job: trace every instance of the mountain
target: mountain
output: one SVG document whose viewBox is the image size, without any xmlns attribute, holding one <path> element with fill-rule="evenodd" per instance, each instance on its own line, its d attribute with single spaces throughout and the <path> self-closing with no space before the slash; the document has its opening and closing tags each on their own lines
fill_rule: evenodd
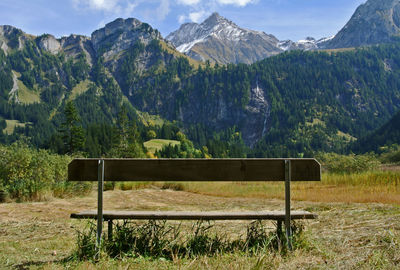
<svg viewBox="0 0 400 270">
<path fill-rule="evenodd" d="M 400 109 L 400 44 L 396 43 L 342 52 L 288 51 L 249 65 L 228 65 L 212 66 L 208 63 L 199 63 L 179 52 L 154 29 L 149 25 L 134 19 L 117 19 L 87 37 L 76 35 L 60 38 L 49 35 L 33 36 L 11 26 L 0 26 L 0 127 L 15 128 L 13 135 L 0 134 L 0 142 L 10 142 L 17 139 L 22 135 L 29 137 L 34 145 L 42 147 L 52 147 L 61 140 L 54 137 L 62 127 L 64 106 L 71 100 L 75 103 L 84 128 L 91 137 L 91 145 L 100 145 L 105 136 L 111 141 L 112 130 L 97 132 L 99 126 L 114 125 L 125 106 L 130 119 L 137 119 L 141 137 L 146 138 L 148 131 L 160 138 L 171 139 L 180 131 L 193 141 L 200 150 L 204 145 L 213 157 L 243 156 L 243 152 L 235 151 L 244 142 L 249 148 L 248 156 L 293 156 L 310 155 L 314 151 L 338 151 L 351 141 L 382 125 Z M 175 126 L 162 127 L 156 124 L 140 124 L 145 115 L 150 120 L 146 123 L 169 120 Z M 310 38 L 303 43 L 311 44 L 319 42 Z M 230 147 L 231 152 L 221 151 Z M 93 153 L 105 153 L 104 149 Z"/>
<path fill-rule="evenodd" d="M 300 50 L 308 51 L 311 50 L 316 50 L 325 46 L 324 44 L 333 38 L 333 37 L 326 38 L 322 38 L 318 40 L 312 37 L 307 37 L 306 39 L 302 40 L 300 40 L 296 42 L 289 40 L 279 41 L 278 45 L 283 51 Z"/>
<path fill-rule="evenodd" d="M 193 23 L 185 23 L 177 30 L 166 37 L 179 51 L 195 59 L 202 61 L 209 60 L 213 62 L 224 64 L 231 63 L 252 63 L 285 51 L 296 50 L 318 50 L 357 47 L 392 42 L 397 40 L 400 36 L 400 0 L 369 0 L 364 4 L 360 5 L 346 25 L 334 36 L 317 40 L 311 37 L 296 42 L 291 40 L 278 40 L 275 36 L 256 31 L 241 28 L 234 23 L 222 17 L 218 13 L 214 13 L 201 24 Z"/>
<path fill-rule="evenodd" d="M 186 54 L 195 59 L 203 61 L 208 60 L 215 62 L 224 64 L 231 63 L 251 63 L 279 53 L 283 51 L 278 45 L 279 41 L 275 36 L 262 32 L 244 29 L 238 26 L 234 23 L 221 16 L 217 13 L 213 13 L 210 17 L 200 24 L 194 23 L 184 23 L 177 31 L 173 32 L 166 37 L 179 51 Z"/>
<path fill-rule="evenodd" d="M 394 38 L 399 37 L 400 33 L 400 0 L 368 0 L 367 2 L 359 6 L 347 24 L 337 33 L 333 39 L 326 43 L 324 47 L 329 48 L 339 48 L 356 47 L 383 43 L 392 42 Z"/>
</svg>

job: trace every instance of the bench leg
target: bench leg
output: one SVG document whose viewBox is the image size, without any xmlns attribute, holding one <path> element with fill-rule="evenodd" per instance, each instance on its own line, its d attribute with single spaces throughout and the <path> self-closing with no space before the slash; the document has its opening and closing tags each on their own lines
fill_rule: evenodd
<svg viewBox="0 0 400 270">
<path fill-rule="evenodd" d="M 291 171 L 291 161 L 289 160 L 285 160 L 285 229 L 287 241 L 287 245 L 289 250 L 292 250 L 292 240 L 291 225 L 290 227 L 291 221 L 291 207 L 290 203 L 291 199 L 290 194 Z"/>
<path fill-rule="evenodd" d="M 112 232 L 113 222 L 111 218 L 109 221 L 108 219 L 108 239 L 109 241 L 112 240 Z"/>
<path fill-rule="evenodd" d="M 101 243 L 102 232 L 103 222 L 103 199 L 104 179 L 104 160 L 99 160 L 98 163 L 98 199 L 97 220 L 97 250 L 100 251 Z"/>
<path fill-rule="evenodd" d="M 278 220 L 277 223 L 277 236 L 278 250 L 281 250 L 281 243 L 283 234 L 282 229 L 282 220 Z"/>
<path fill-rule="evenodd" d="M 278 220 L 277 223 L 277 235 L 279 239 L 282 234 L 282 220 Z"/>
</svg>

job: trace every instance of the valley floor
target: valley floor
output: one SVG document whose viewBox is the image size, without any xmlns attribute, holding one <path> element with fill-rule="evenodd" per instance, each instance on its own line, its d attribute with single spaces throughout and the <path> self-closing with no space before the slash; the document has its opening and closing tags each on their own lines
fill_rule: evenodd
<svg viewBox="0 0 400 270">
<path fill-rule="evenodd" d="M 80 220 L 73 220 L 69 218 L 70 213 L 90 209 L 96 209 L 96 192 L 92 192 L 89 196 L 61 199 L 53 199 L 49 201 L 36 203 L 0 203 L 0 269 L 16 268 L 21 269 L 59 269 L 63 268 L 94 269 L 116 268 L 121 269 L 311 269 L 369 269 L 373 268 L 400 269 L 400 206 L 395 204 L 359 203 L 293 202 L 293 208 L 312 211 L 319 215 L 319 219 L 305 222 L 307 246 L 287 255 L 272 252 L 264 255 L 251 256 L 240 253 L 217 255 L 213 257 L 184 258 L 170 261 L 164 259 L 126 258 L 121 260 L 103 259 L 96 264 L 65 259 L 71 256 L 76 248 L 77 230 L 82 230 L 87 223 Z M 125 191 L 117 190 L 104 192 L 105 209 L 136 210 L 284 210 L 284 200 L 277 199 L 230 197 L 220 197 L 193 193 L 182 191 L 162 190 L 156 187 Z M 234 234 L 241 234 L 249 222 L 227 221 L 215 222 L 215 229 Z M 274 224 L 266 222 L 266 226 L 273 228 Z M 183 226 L 190 226 L 190 222 L 183 222 Z"/>
</svg>

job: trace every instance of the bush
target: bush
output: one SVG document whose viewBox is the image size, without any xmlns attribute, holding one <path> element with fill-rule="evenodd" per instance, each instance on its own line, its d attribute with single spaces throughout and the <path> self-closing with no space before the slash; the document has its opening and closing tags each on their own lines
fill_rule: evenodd
<svg viewBox="0 0 400 270">
<path fill-rule="evenodd" d="M 52 154 L 45 150 L 38 150 L 30 148 L 24 143 L 18 142 L 8 146 L 0 146 L 0 184 L 7 192 L 11 199 L 17 199 L 17 201 L 38 200 L 42 200 L 49 196 L 63 197 L 70 195 L 77 195 L 85 193 L 90 190 L 90 185 L 85 183 L 75 183 L 67 182 L 67 168 L 68 164 L 71 160 L 70 156 Z"/>
<path fill-rule="evenodd" d="M 323 169 L 331 173 L 337 173 L 341 174 L 350 173 L 359 173 L 367 171 L 375 170 L 379 167 L 380 163 L 376 156 L 372 154 L 356 155 L 352 154 L 348 155 L 342 155 L 334 153 L 326 153 L 317 155 L 317 158 L 322 164 Z"/>
<path fill-rule="evenodd" d="M 398 145 L 393 145 L 389 147 L 384 147 L 380 150 L 384 150 L 385 151 L 381 154 L 380 158 L 383 163 L 399 163 L 400 161 L 400 146 Z"/>
</svg>

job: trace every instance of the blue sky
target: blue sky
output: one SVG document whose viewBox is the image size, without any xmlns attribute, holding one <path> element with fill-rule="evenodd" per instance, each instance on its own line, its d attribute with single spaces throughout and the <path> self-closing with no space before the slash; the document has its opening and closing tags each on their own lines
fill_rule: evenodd
<svg viewBox="0 0 400 270">
<path fill-rule="evenodd" d="M 118 17 L 126 18 L 133 17 L 150 24 L 165 36 L 179 27 L 181 23 L 193 21 L 200 22 L 215 11 L 244 28 L 263 31 L 269 34 L 273 34 L 281 40 L 286 39 L 298 40 L 310 36 L 318 38 L 334 35 L 344 26 L 359 5 L 367 0 L 0 0 L 0 25 L 6 24 L 15 26 L 30 34 L 39 35 L 45 33 L 52 34 L 58 37 L 72 33 L 77 34 L 89 35 L 95 30 Z"/>
</svg>

